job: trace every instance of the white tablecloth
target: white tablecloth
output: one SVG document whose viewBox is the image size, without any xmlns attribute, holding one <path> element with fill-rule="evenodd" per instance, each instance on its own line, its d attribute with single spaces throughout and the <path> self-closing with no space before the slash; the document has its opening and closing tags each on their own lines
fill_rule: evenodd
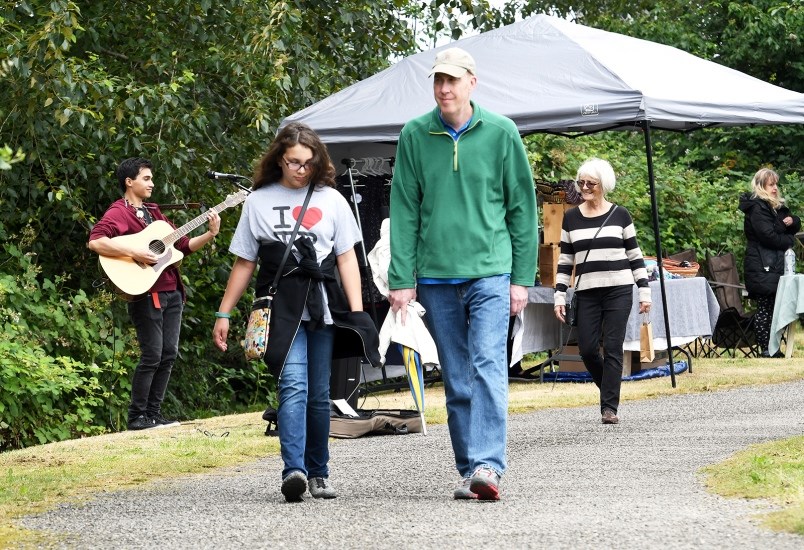
<svg viewBox="0 0 804 550">
<path fill-rule="evenodd" d="M 668 315 L 671 327 L 672 346 L 680 346 L 697 338 L 711 336 L 720 312 L 717 300 L 705 278 L 700 277 L 665 280 L 665 290 L 668 300 Z M 523 314 L 522 354 L 556 349 L 560 347 L 561 331 L 561 324 L 555 317 L 553 310 L 553 297 L 554 289 L 550 287 L 529 287 L 529 302 Z M 666 334 L 662 304 L 660 283 L 654 280 L 650 285 L 652 293 L 651 321 L 653 324 L 654 346 L 656 350 L 667 348 Z M 640 347 L 639 336 L 642 316 L 638 314 L 638 299 L 637 288 L 635 285 L 633 304 L 626 331 L 624 350 L 638 351 Z"/>
<path fill-rule="evenodd" d="M 798 319 L 800 314 L 804 314 L 804 274 L 781 276 L 778 284 L 771 327 L 769 346 L 769 352 L 771 356 L 779 351 L 782 333 L 787 326 Z"/>
</svg>

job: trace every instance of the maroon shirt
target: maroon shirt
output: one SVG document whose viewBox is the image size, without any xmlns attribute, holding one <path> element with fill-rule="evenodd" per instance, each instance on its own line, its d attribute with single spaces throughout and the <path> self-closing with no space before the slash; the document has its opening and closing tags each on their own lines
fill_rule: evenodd
<svg viewBox="0 0 804 550">
<path fill-rule="evenodd" d="M 89 236 L 89 241 L 104 237 L 114 238 L 118 236 L 138 233 L 146 227 L 145 221 L 137 217 L 134 208 L 126 204 L 125 200 L 121 198 L 112 204 L 92 229 Z M 165 269 L 148 292 L 159 292 L 179 290 L 184 294 L 184 290 L 177 267 L 174 265 Z M 170 222 L 159 209 L 158 205 L 154 203 L 143 203 L 147 208 L 153 220 L 162 220 L 168 222 L 175 230 L 175 226 Z M 179 250 L 186 256 L 190 254 L 189 241 L 188 236 L 183 236 L 174 243 L 174 247 Z"/>
</svg>

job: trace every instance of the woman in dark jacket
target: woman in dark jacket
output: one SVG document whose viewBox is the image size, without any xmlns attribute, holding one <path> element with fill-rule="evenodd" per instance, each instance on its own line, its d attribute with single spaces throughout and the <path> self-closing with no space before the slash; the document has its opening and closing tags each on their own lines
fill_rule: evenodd
<svg viewBox="0 0 804 550">
<path fill-rule="evenodd" d="M 744 227 L 747 243 L 744 261 L 744 278 L 749 297 L 756 301 L 755 329 L 763 357 L 769 357 L 768 346 L 775 299 L 778 282 L 784 271 L 784 254 L 786 250 L 793 247 L 796 233 L 800 230 L 801 225 L 799 217 L 792 215 L 779 193 L 778 186 L 779 175 L 771 169 L 763 168 L 756 173 L 751 182 L 752 192 L 743 194 L 740 198 L 739 209 L 745 214 Z"/>
<path fill-rule="evenodd" d="M 367 357 L 373 365 L 379 366 L 379 336 L 371 318 L 363 311 L 360 275 L 354 245 L 361 240 L 358 226 L 347 202 L 335 188 L 334 169 L 326 148 L 312 129 L 300 123 L 292 123 L 281 130 L 257 166 L 252 193 L 247 198 L 229 250 L 237 256 L 218 312 L 212 339 L 221 350 L 226 350 L 230 313 L 249 285 L 258 263 L 260 267 L 256 282 L 256 297 L 268 295 L 297 219 L 301 218 L 301 225 L 273 296 L 269 343 L 264 362 L 278 378 L 278 428 L 281 453 L 284 464 L 281 491 L 288 502 L 299 502 L 308 488 L 313 498 L 333 498 L 338 495 L 329 480 L 328 449 L 330 415 L 329 396 L 330 365 L 333 357 Z M 301 209 L 310 187 L 314 186 L 306 212 L 302 216 Z"/>
</svg>

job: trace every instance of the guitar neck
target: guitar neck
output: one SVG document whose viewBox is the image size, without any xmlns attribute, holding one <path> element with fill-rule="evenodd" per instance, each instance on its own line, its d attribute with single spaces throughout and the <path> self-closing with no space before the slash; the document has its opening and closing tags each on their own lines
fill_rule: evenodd
<svg viewBox="0 0 804 550">
<path fill-rule="evenodd" d="M 174 231 L 163 238 L 162 241 L 168 246 L 173 245 L 177 240 L 204 224 L 207 220 L 208 211 L 181 226 Z M 209 209 L 219 213 L 230 206 L 227 200 Z"/>
</svg>

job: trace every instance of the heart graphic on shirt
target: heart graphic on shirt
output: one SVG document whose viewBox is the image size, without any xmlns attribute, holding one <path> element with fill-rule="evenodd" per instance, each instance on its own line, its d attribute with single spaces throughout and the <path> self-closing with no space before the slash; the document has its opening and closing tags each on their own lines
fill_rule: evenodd
<svg viewBox="0 0 804 550">
<path fill-rule="evenodd" d="M 322 219 L 323 215 L 321 210 L 317 207 L 313 207 L 307 209 L 301 224 L 304 228 L 308 230 L 315 225 Z M 298 216 L 301 210 L 301 206 L 296 206 L 292 212 L 294 219 L 298 219 Z"/>
</svg>

